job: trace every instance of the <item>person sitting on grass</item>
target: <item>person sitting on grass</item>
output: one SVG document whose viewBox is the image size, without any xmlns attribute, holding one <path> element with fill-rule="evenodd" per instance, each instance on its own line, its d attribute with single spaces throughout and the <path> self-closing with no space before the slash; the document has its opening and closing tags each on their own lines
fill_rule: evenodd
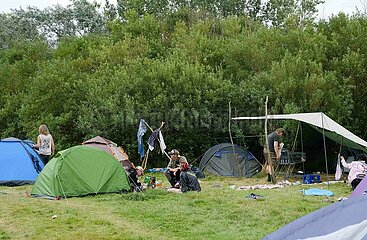
<svg viewBox="0 0 367 240">
<path fill-rule="evenodd" d="M 352 161 L 351 163 L 347 163 L 342 155 L 341 157 L 340 157 L 342 165 L 347 168 L 350 169 L 348 177 L 348 183 L 351 184 L 353 190 L 356 188 L 366 174 L 367 172 L 367 156 L 364 152 L 358 156 L 358 157 L 356 161 Z"/>
<path fill-rule="evenodd" d="M 179 183 L 181 192 L 184 193 L 190 191 L 196 191 L 200 192 L 201 191 L 201 187 L 199 182 L 195 174 L 190 169 L 190 167 L 185 157 L 180 157 L 180 171 L 181 169 L 180 177 L 180 181 Z"/>
<path fill-rule="evenodd" d="M 142 176 L 144 173 L 144 169 L 140 166 L 135 167 L 137 168 L 130 168 L 128 171 L 129 178 L 131 183 L 131 191 L 134 192 L 140 192 L 144 190 L 145 190 L 144 187 L 139 180 L 138 177 Z"/>
<path fill-rule="evenodd" d="M 170 162 L 168 166 L 166 172 L 165 170 L 164 174 L 169 182 L 170 182 L 172 188 L 179 188 L 180 172 L 181 172 L 180 168 L 179 159 L 182 157 L 185 159 L 187 158 L 180 156 L 179 151 L 175 149 L 172 149 L 168 154 L 170 157 Z"/>
</svg>

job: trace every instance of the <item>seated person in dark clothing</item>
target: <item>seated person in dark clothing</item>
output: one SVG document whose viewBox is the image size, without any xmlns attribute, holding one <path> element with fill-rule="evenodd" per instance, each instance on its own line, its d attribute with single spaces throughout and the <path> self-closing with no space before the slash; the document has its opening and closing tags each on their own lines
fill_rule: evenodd
<svg viewBox="0 0 367 240">
<path fill-rule="evenodd" d="M 131 184 L 131 191 L 134 192 L 140 192 L 143 190 L 143 186 L 140 182 L 138 178 L 144 174 L 144 169 L 140 166 L 135 167 L 137 168 L 130 168 L 128 171 L 129 177 Z"/>
<path fill-rule="evenodd" d="M 180 191 L 184 193 L 190 191 L 201 191 L 201 187 L 199 182 L 195 174 L 191 171 L 187 161 L 183 160 L 181 160 L 180 163 L 181 174 L 180 175 Z"/>
<path fill-rule="evenodd" d="M 181 158 L 186 160 L 186 158 L 182 156 L 179 155 L 179 151 L 175 149 L 173 149 L 167 154 L 169 155 L 171 159 L 166 171 L 165 170 L 164 174 L 170 183 L 171 185 L 171 187 L 179 188 L 180 172 L 181 172 L 180 167 L 179 159 Z"/>
</svg>

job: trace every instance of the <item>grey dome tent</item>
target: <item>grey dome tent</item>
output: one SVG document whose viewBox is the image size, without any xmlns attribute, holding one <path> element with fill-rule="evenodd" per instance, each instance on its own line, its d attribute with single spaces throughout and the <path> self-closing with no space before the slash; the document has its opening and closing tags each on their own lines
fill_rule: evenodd
<svg viewBox="0 0 367 240">
<path fill-rule="evenodd" d="M 200 162 L 199 167 L 201 171 L 205 170 L 210 173 L 220 176 L 243 177 L 251 177 L 255 174 L 261 170 L 261 166 L 252 154 L 246 149 L 240 146 L 236 145 L 232 146 L 232 144 L 228 143 L 223 143 L 214 146 L 207 150 L 203 156 Z"/>
</svg>

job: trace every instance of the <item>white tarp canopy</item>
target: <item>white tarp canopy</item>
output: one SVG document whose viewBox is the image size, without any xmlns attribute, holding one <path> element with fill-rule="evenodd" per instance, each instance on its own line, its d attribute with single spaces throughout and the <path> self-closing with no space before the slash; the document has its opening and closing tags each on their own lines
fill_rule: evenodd
<svg viewBox="0 0 367 240">
<path fill-rule="evenodd" d="M 329 138 L 343 145 L 362 150 L 367 153 L 367 142 L 355 135 L 351 132 L 330 118 L 322 112 L 317 112 L 315 113 L 305 113 L 291 114 L 269 115 L 266 117 L 270 120 L 284 120 L 288 119 L 301 121 L 315 127 L 320 128 L 326 130 L 324 133 Z M 238 117 L 230 118 L 233 120 L 259 120 L 264 119 L 265 121 L 265 116 L 258 117 Z"/>
</svg>

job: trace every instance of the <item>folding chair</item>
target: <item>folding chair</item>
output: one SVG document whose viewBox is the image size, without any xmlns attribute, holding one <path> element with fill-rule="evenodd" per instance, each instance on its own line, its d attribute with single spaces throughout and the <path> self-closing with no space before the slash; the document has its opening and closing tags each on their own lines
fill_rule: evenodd
<svg viewBox="0 0 367 240">
<path fill-rule="evenodd" d="M 288 179 L 291 175 L 293 172 L 296 165 L 296 164 L 303 163 L 306 161 L 306 154 L 303 152 L 291 152 L 286 149 L 282 149 L 280 161 L 276 171 L 277 172 L 284 174 L 284 179 Z"/>
</svg>

